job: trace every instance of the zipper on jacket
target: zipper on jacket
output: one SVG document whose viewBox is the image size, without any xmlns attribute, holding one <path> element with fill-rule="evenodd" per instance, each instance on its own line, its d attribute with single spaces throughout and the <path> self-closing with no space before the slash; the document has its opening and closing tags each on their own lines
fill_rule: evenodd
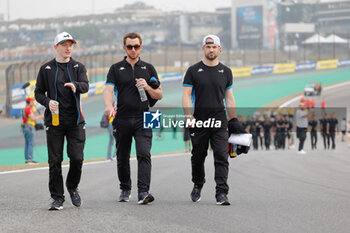
<svg viewBox="0 0 350 233">
<path fill-rule="evenodd" d="M 130 65 L 132 68 L 132 72 L 133 78 L 135 81 L 136 82 L 135 78 L 134 69 L 135 64 L 133 67 L 130 63 Z"/>
<path fill-rule="evenodd" d="M 54 83 L 55 91 L 55 101 L 57 101 L 57 83 L 58 69 L 58 64 L 56 61 L 56 68 L 55 79 Z"/>
<path fill-rule="evenodd" d="M 80 116 L 80 109 L 78 103 L 77 96 L 76 98 L 76 93 L 73 92 L 73 93 L 75 100 L 78 113 L 77 125 L 79 124 Z M 67 71 L 70 82 L 72 83 L 72 81 L 69 71 L 69 61 L 67 64 Z"/>
</svg>

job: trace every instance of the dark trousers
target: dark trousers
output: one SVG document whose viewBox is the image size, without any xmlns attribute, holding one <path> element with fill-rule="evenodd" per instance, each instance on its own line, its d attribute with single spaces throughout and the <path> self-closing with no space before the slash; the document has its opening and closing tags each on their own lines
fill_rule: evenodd
<svg viewBox="0 0 350 233">
<path fill-rule="evenodd" d="M 227 194 L 229 189 L 227 182 L 229 168 L 228 157 L 228 134 L 227 129 L 223 128 L 217 129 L 190 128 L 191 137 L 192 145 L 193 145 L 191 161 L 192 167 L 192 179 L 193 183 L 202 186 L 205 182 L 205 171 L 204 164 L 207 153 L 209 143 L 209 139 L 213 151 L 214 159 L 214 163 L 215 173 L 214 177 L 216 184 L 216 194 L 224 193 Z"/>
<path fill-rule="evenodd" d="M 336 145 L 335 144 L 335 132 L 330 132 L 329 136 L 332 142 L 332 149 L 335 149 Z"/>
<path fill-rule="evenodd" d="M 329 149 L 330 147 L 330 135 L 324 132 L 322 133 L 324 145 L 324 149 Z"/>
<path fill-rule="evenodd" d="M 255 132 L 253 135 L 252 133 L 253 146 L 254 150 L 258 150 L 258 137 L 259 137 Z"/>
<path fill-rule="evenodd" d="M 299 151 L 303 150 L 305 139 L 306 141 L 306 136 L 307 128 L 301 128 L 297 127 L 297 136 L 299 140 L 299 146 L 298 151 Z"/>
<path fill-rule="evenodd" d="M 258 137 L 260 141 L 260 146 L 262 150 L 263 148 L 263 137 L 260 135 L 258 135 Z"/>
<path fill-rule="evenodd" d="M 151 156 L 150 152 L 152 144 L 152 130 L 143 128 L 143 117 L 136 117 L 132 118 L 116 118 L 114 127 L 115 129 L 114 136 L 116 140 L 117 154 L 117 164 L 118 176 L 120 183 L 120 190 L 131 190 L 132 185 L 131 181 L 130 172 L 130 154 L 132 141 L 132 137 L 134 137 L 136 149 L 136 153 L 138 165 L 138 183 L 137 181 L 138 192 L 148 192 L 150 188 L 151 174 Z"/>
<path fill-rule="evenodd" d="M 50 193 L 52 198 L 56 199 L 60 198 L 64 200 L 64 192 L 62 170 L 61 164 L 63 160 L 63 155 L 64 139 L 66 136 L 67 146 L 67 153 L 70 160 L 70 164 L 68 173 L 66 181 L 66 187 L 69 189 L 73 189 L 77 188 L 81 178 L 83 159 L 84 155 L 83 152 L 85 144 L 86 137 L 85 132 L 85 125 L 83 124 L 66 126 L 60 125 L 55 127 L 53 126 L 48 126 L 46 129 L 46 133 L 48 153 L 49 173 L 49 187 Z"/>
<path fill-rule="evenodd" d="M 281 149 L 285 149 L 285 133 L 283 132 L 277 132 L 277 148 Z"/>
<path fill-rule="evenodd" d="M 270 148 L 271 139 L 271 135 L 269 134 L 264 134 L 264 138 L 265 144 L 266 149 L 269 150 Z"/>
<path fill-rule="evenodd" d="M 274 136 L 273 141 L 275 148 L 276 149 L 278 149 L 278 141 L 277 132 Z"/>
<path fill-rule="evenodd" d="M 316 148 L 317 140 L 317 131 L 311 131 L 310 133 L 311 139 L 311 143 L 312 149 L 318 149 Z"/>
</svg>

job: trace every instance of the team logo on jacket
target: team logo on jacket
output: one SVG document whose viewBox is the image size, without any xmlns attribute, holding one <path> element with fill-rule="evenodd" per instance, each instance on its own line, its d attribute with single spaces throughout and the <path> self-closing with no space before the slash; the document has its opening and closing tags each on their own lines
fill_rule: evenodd
<svg viewBox="0 0 350 233">
<path fill-rule="evenodd" d="M 119 70 L 125 70 L 125 67 L 120 67 Z"/>
<path fill-rule="evenodd" d="M 220 73 L 224 73 L 224 70 L 222 69 L 217 71 Z"/>
<path fill-rule="evenodd" d="M 46 69 L 51 70 L 51 68 L 48 64 L 45 68 Z"/>
<path fill-rule="evenodd" d="M 142 67 L 140 68 L 145 70 L 146 68 L 146 66 L 140 66 Z"/>
<path fill-rule="evenodd" d="M 161 122 L 160 118 L 161 114 L 158 109 L 156 112 L 144 112 L 143 119 L 143 128 L 146 129 L 160 129 L 161 127 Z"/>
<path fill-rule="evenodd" d="M 202 72 L 205 71 L 201 68 L 199 68 L 197 72 Z"/>
<path fill-rule="evenodd" d="M 74 68 L 78 68 L 80 66 L 77 64 L 72 67 Z"/>
</svg>

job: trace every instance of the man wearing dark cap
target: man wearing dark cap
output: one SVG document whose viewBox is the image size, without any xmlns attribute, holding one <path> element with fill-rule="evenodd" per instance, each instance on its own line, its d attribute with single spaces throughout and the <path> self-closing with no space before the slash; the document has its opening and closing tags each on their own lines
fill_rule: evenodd
<svg viewBox="0 0 350 233">
<path fill-rule="evenodd" d="M 33 164 L 37 163 L 33 158 L 33 153 L 35 142 L 35 129 L 36 121 L 44 117 L 43 115 L 35 115 L 35 111 L 33 108 L 35 99 L 30 97 L 29 97 L 25 100 L 26 104 L 25 108 L 22 112 L 22 119 L 23 123 L 22 126 L 22 130 L 25 140 L 25 150 L 24 148 L 25 162 L 27 164 Z"/>
<path fill-rule="evenodd" d="M 200 124 L 196 124 L 195 127 L 190 128 L 190 134 L 193 147 L 191 160 L 192 168 L 192 181 L 194 184 L 191 194 L 191 198 L 193 202 L 198 202 L 201 198 L 201 191 L 205 181 L 205 173 L 204 164 L 207 153 L 209 142 L 210 141 L 214 156 L 215 172 L 216 192 L 215 196 L 217 205 L 230 205 L 227 195 L 229 188 L 227 182 L 229 166 L 227 149 L 228 147 L 228 125 L 225 107 L 232 122 L 235 124 L 239 123 L 236 117 L 236 105 L 232 90 L 233 77 L 231 69 L 219 62 L 218 57 L 221 51 L 220 39 L 215 35 L 208 35 L 203 38 L 202 47 L 204 54 L 203 60 L 189 67 L 186 73 L 183 83 L 183 92 L 182 103 L 187 122 L 202 122 L 210 119 L 214 119 L 221 123 L 221 127 L 214 127 L 208 128 L 200 127 Z M 194 112 L 190 111 L 194 101 Z"/>
<path fill-rule="evenodd" d="M 56 57 L 42 66 L 39 71 L 37 78 L 35 92 L 35 97 L 38 102 L 46 107 L 44 121 L 46 129 L 49 169 L 49 188 L 51 196 L 53 200 L 48 210 L 62 210 L 65 199 L 61 164 L 63 160 L 63 150 L 65 137 L 67 141 L 67 153 L 70 160 L 70 166 L 66 182 L 66 186 L 70 195 L 73 205 L 77 207 L 81 207 L 81 199 L 78 190 L 78 186 L 81 176 L 83 160 L 83 152 L 86 138 L 85 131 L 85 122 L 81 107 L 80 94 L 88 92 L 89 86 L 87 76 L 87 72 L 83 64 L 74 60 L 71 56 L 73 49 L 73 44 L 77 43 L 69 33 L 64 32 L 57 35 L 54 41 L 54 48 L 56 52 Z"/>
</svg>

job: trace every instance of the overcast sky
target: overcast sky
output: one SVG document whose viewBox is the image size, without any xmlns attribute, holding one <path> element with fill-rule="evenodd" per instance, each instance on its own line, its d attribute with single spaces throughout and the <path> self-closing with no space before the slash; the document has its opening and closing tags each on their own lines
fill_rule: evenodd
<svg viewBox="0 0 350 233">
<path fill-rule="evenodd" d="M 10 3 L 9 12 L 10 20 L 15 20 L 21 18 L 31 19 L 34 18 L 60 17 L 65 16 L 71 16 L 88 14 L 92 13 L 94 7 L 94 13 L 109 13 L 115 11 L 113 10 L 127 4 L 136 2 L 140 0 L 0 0 L 0 14 L 3 14 L 7 21 L 7 3 Z M 227 7 L 231 6 L 231 0 L 219 0 L 215 1 L 211 0 L 144 0 L 147 4 L 166 11 L 180 10 L 193 12 L 194 11 L 213 11 L 219 7 Z"/>
</svg>

